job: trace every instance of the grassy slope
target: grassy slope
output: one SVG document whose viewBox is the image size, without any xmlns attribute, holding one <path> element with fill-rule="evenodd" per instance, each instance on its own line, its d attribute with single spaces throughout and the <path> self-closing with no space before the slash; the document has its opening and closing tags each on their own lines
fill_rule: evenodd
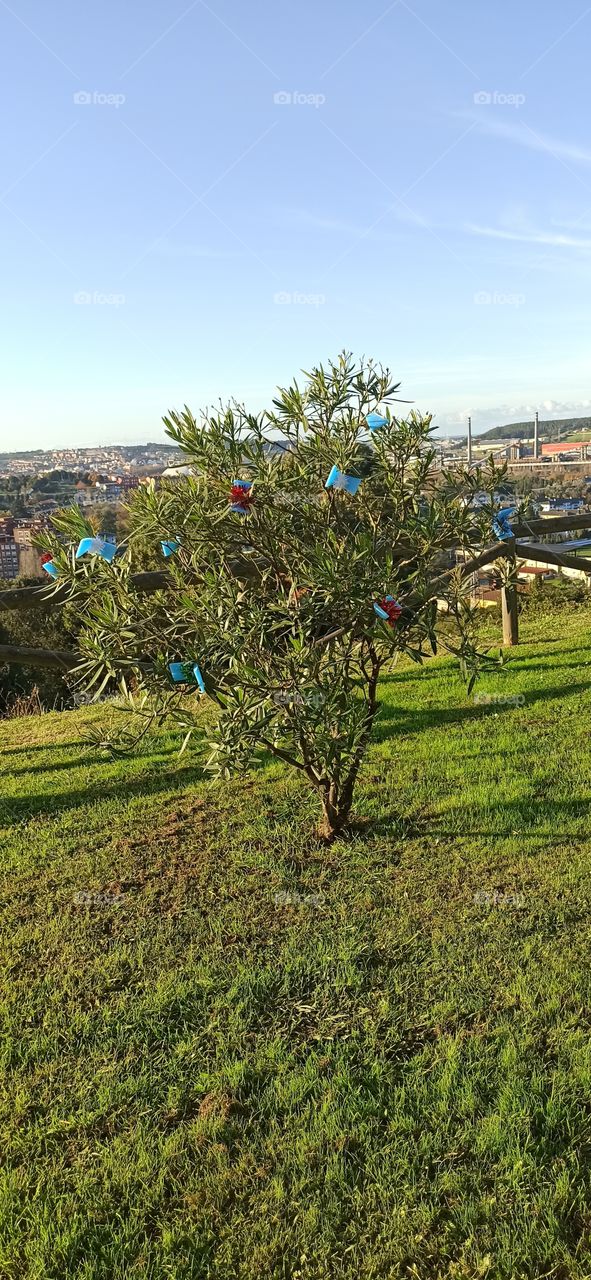
<svg viewBox="0 0 591 1280">
<path fill-rule="evenodd" d="M 509 672 L 484 680 L 482 690 L 524 694 L 524 707 L 475 707 L 447 661 L 396 672 L 386 683 L 380 735 L 365 769 L 357 810 L 366 823 L 327 854 L 309 840 L 314 804 L 299 780 L 274 764 L 228 786 L 210 786 L 166 735 L 131 762 L 106 762 L 79 737 L 86 723 L 104 717 L 100 708 L 1 725 L 3 889 L 3 1077 L 0 1140 L 5 1165 L 0 1202 L 0 1276 L 49 1280 L 294 1277 L 333 1280 L 385 1277 L 588 1277 L 591 1273 L 591 980 L 589 967 L 591 614 L 581 612 L 532 623 Z M 123 893 L 121 903 L 77 904 L 78 892 Z M 274 902 L 282 891 L 301 896 L 289 905 Z"/>
</svg>

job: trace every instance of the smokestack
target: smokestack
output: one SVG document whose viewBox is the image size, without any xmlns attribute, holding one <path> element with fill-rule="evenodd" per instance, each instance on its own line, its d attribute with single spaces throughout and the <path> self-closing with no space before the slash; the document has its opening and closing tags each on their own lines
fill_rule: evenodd
<svg viewBox="0 0 591 1280">
<path fill-rule="evenodd" d="M 539 420 L 538 411 L 535 412 L 534 435 L 534 459 L 538 459 L 539 455 L 539 441 L 538 437 L 539 425 Z"/>
<path fill-rule="evenodd" d="M 468 418 L 468 426 L 467 449 L 467 455 L 468 465 L 472 465 L 472 421 L 470 415 Z"/>
</svg>

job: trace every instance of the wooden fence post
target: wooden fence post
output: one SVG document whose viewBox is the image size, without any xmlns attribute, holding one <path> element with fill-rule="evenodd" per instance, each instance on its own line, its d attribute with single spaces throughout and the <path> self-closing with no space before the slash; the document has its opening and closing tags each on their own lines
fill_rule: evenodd
<svg viewBox="0 0 591 1280">
<path fill-rule="evenodd" d="M 518 596 L 515 584 L 502 587 L 502 606 L 503 646 L 513 646 L 518 644 L 519 640 L 518 609 Z M 511 550 L 506 557 L 513 576 L 515 575 L 516 565 L 515 539 L 511 539 Z"/>
</svg>

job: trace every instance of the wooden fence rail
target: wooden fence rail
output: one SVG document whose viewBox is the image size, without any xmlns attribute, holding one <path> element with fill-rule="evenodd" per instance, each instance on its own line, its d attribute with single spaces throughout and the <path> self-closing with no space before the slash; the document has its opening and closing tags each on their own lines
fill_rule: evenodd
<svg viewBox="0 0 591 1280">
<path fill-rule="evenodd" d="M 528 558 L 546 564 L 586 570 L 591 576 L 591 559 L 560 552 L 558 543 L 555 547 L 534 544 L 521 540 L 536 534 L 567 532 L 577 529 L 591 529 L 591 512 L 580 515 L 523 521 L 513 526 L 513 538 L 490 546 L 468 561 L 459 565 L 462 577 L 470 576 L 480 568 L 500 558 L 506 558 L 515 565 L 517 558 Z M 12 645 L 0 645 L 0 662 L 57 669 L 67 672 L 78 665 L 79 657 L 74 652 L 31 648 Z M 46 586 L 13 588 L 0 592 L 0 609 L 25 610 L 40 605 L 46 606 L 63 603 L 68 599 L 67 587 L 48 596 Z M 510 645 L 518 643 L 517 595 L 514 588 L 510 586 L 502 588 L 503 642 Z M 139 593 L 152 593 L 166 586 L 171 580 L 167 571 L 147 571 L 132 575 L 131 581 Z M 433 587 L 445 581 L 451 571 L 447 570 L 434 580 Z"/>
<path fill-rule="evenodd" d="M 591 513 L 569 517 L 553 517 L 546 519 L 534 519 L 526 523 L 521 522 L 512 526 L 515 538 L 529 538 L 532 534 L 565 532 L 578 529 L 591 529 Z M 39 587 L 33 586 L 8 589 L 0 592 L 0 609 L 27 609 L 38 604 L 49 604 L 63 603 L 67 598 L 67 590 L 55 592 L 51 597 L 47 597 L 45 584 Z M 132 582 L 138 591 L 148 593 L 154 592 L 166 585 L 170 578 L 165 571 L 147 571 L 132 575 Z M 400 548 L 401 554 L 406 556 L 412 549 Z M 586 565 L 582 559 L 579 564 Z M 478 531 L 474 530 L 475 538 Z M 560 563 L 567 563 L 563 559 Z"/>
<path fill-rule="evenodd" d="M 51 605 L 63 603 L 69 598 L 67 588 L 54 592 L 51 596 L 47 596 L 47 585 L 41 586 L 30 586 L 19 588 L 11 588 L 0 592 L 0 610 L 4 609 L 25 610 L 38 605 Z M 131 580 L 139 592 L 152 593 L 165 586 L 170 579 L 166 571 L 150 571 L 133 574 Z"/>
<path fill-rule="evenodd" d="M 80 656 L 73 652 L 32 648 L 22 646 L 0 645 L 0 663 L 16 664 L 20 665 L 61 670 L 64 674 L 76 667 L 80 661 Z"/>
</svg>

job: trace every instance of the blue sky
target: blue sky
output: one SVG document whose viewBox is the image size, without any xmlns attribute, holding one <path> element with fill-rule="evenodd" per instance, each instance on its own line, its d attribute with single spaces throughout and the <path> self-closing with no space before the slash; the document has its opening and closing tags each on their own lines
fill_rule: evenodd
<svg viewBox="0 0 591 1280">
<path fill-rule="evenodd" d="M 587 130 L 591 12 L 582 1 L 474 4 L 473 0 L 317 1 L 156 0 L 0 1 L 0 90 L 4 122 L 0 186 L 3 306 L 0 351 L 1 445 L 16 448 L 163 438 L 161 414 L 187 402 L 194 410 L 234 394 L 256 409 L 270 402 L 274 386 L 345 347 L 387 362 L 418 409 L 434 411 L 441 430 L 454 430 L 472 413 L 476 430 L 540 409 L 543 417 L 590 410 L 589 291 L 591 260 L 591 144 Z"/>
</svg>

